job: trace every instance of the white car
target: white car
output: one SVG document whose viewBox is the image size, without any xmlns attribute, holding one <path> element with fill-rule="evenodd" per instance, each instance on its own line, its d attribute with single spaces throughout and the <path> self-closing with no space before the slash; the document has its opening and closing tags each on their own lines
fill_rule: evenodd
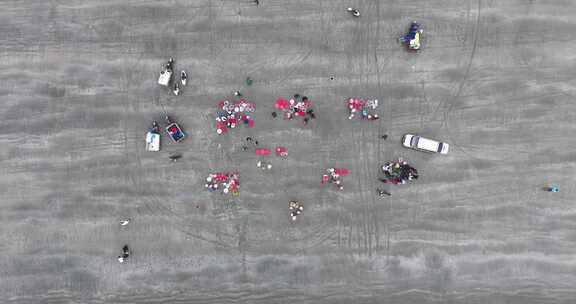
<svg viewBox="0 0 576 304">
<path fill-rule="evenodd" d="M 402 141 L 403 146 L 414 149 L 423 151 L 443 154 L 447 154 L 449 150 L 449 144 L 433 140 L 418 136 L 419 135 L 405 134 Z"/>
<path fill-rule="evenodd" d="M 170 81 L 172 77 L 172 71 L 168 69 L 165 69 L 161 71 L 158 79 L 158 84 L 162 86 L 168 86 Z"/>
<path fill-rule="evenodd" d="M 158 152 L 160 149 L 160 134 L 151 132 L 146 133 L 146 149 L 147 151 Z"/>
<path fill-rule="evenodd" d="M 167 63 L 162 66 L 162 70 L 160 73 L 158 80 L 158 84 L 162 86 L 168 86 L 172 78 L 173 70 L 173 66 L 174 62 L 173 58 L 170 58 Z"/>
</svg>

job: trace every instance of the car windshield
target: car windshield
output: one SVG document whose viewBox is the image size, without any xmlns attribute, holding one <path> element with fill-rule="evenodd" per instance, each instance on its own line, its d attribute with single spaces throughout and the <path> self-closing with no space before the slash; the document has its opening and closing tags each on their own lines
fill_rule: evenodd
<svg viewBox="0 0 576 304">
<path fill-rule="evenodd" d="M 414 147 L 417 146 L 419 137 L 417 136 L 413 136 L 411 140 L 411 141 L 410 145 Z"/>
<path fill-rule="evenodd" d="M 440 143 L 438 146 L 438 150 L 436 151 L 440 153 L 441 152 L 442 152 L 443 147 L 443 143 Z"/>
</svg>

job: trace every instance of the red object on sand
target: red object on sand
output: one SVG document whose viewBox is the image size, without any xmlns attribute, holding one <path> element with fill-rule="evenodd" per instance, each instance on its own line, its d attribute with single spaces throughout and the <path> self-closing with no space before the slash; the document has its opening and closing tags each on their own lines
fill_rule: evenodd
<svg viewBox="0 0 576 304">
<path fill-rule="evenodd" d="M 334 173 L 342 176 L 348 175 L 350 172 L 350 170 L 346 169 L 341 169 L 335 168 L 334 171 Z"/>
<path fill-rule="evenodd" d="M 222 100 L 218 102 L 218 107 L 226 112 L 219 113 L 219 117 L 215 119 L 220 123 L 216 123 L 217 133 L 220 134 L 224 134 L 230 129 L 234 128 L 242 124 L 252 127 L 254 126 L 254 119 L 248 113 L 254 112 L 256 107 L 255 104 L 249 102 L 244 99 L 238 100 Z"/>
<path fill-rule="evenodd" d="M 225 133 L 227 130 L 226 125 L 221 122 L 217 122 L 216 125 L 217 130 L 221 130 L 221 133 Z"/>
<path fill-rule="evenodd" d="M 276 154 L 277 156 L 281 156 L 283 157 L 287 156 L 287 148 L 281 146 L 277 146 L 279 147 L 276 147 L 275 152 L 276 150 Z"/>
<path fill-rule="evenodd" d="M 271 150 L 269 149 L 265 149 L 259 148 L 255 150 L 257 156 L 258 155 L 269 155 L 271 154 Z"/>
<path fill-rule="evenodd" d="M 348 104 L 350 109 L 352 109 L 361 110 L 363 107 L 363 103 L 360 99 L 354 98 L 350 98 Z"/>
<path fill-rule="evenodd" d="M 216 173 L 214 177 L 213 176 L 213 181 L 216 182 L 223 182 L 227 180 L 228 178 L 228 174 L 222 173 Z"/>
<path fill-rule="evenodd" d="M 275 105 L 277 109 L 279 109 L 284 110 L 289 109 L 290 105 L 288 101 L 289 100 L 287 100 L 280 98 L 278 100 L 277 98 Z"/>
<path fill-rule="evenodd" d="M 325 174 L 322 176 L 322 184 L 324 184 L 328 182 L 330 178 L 329 175 Z"/>
</svg>

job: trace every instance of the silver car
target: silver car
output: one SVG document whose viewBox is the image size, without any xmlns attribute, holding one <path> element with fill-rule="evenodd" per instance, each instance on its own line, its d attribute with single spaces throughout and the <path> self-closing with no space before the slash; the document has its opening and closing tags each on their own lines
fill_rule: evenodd
<svg viewBox="0 0 576 304">
<path fill-rule="evenodd" d="M 449 144 L 429 139 L 416 135 L 410 134 L 406 134 L 403 138 L 402 143 L 405 147 L 423 151 L 443 154 L 447 154 L 449 150 Z"/>
</svg>

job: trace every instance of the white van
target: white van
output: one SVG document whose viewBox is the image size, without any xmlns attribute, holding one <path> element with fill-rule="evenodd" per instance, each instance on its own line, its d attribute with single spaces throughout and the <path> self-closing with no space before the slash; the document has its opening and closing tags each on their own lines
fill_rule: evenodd
<svg viewBox="0 0 576 304">
<path fill-rule="evenodd" d="M 423 151 L 443 154 L 447 154 L 449 150 L 449 144 L 425 138 L 415 135 L 409 134 L 405 134 L 402 141 L 403 146 L 414 149 Z"/>
</svg>

